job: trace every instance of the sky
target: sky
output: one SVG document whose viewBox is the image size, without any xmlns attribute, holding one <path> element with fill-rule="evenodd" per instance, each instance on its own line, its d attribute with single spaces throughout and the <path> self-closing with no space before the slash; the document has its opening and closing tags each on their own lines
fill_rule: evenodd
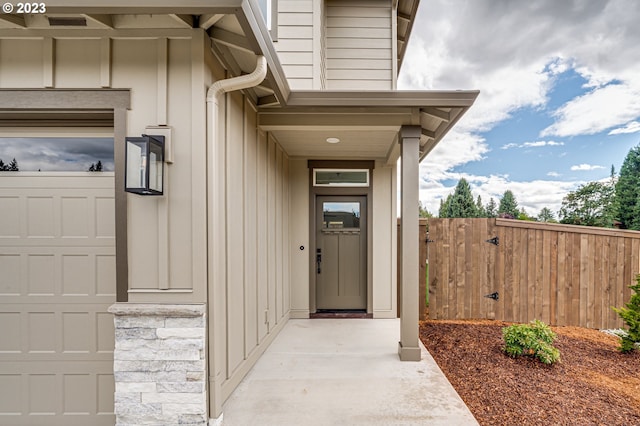
<svg viewBox="0 0 640 426">
<path fill-rule="evenodd" d="M 437 215 L 440 201 L 453 191 L 459 179 L 463 177 L 470 183 L 474 196 L 480 195 L 485 205 L 493 196 L 497 203 L 505 190 L 512 190 L 520 207 L 530 215 L 537 215 L 544 206 L 557 213 L 566 194 L 584 183 L 609 179 L 612 165 L 619 170 L 629 150 L 640 142 L 640 0 L 422 0 L 397 84 L 401 90 L 479 90 L 480 94 L 474 105 L 421 164 L 420 199 L 429 211 Z"/>
</svg>

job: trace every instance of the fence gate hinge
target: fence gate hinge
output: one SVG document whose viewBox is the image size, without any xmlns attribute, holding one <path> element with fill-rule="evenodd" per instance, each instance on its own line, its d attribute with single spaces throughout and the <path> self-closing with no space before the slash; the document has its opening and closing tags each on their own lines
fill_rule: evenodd
<svg viewBox="0 0 640 426">
<path fill-rule="evenodd" d="M 499 293 L 497 292 L 495 292 L 484 296 L 485 298 L 489 298 L 494 300 L 497 301 L 499 300 Z"/>
<path fill-rule="evenodd" d="M 435 242 L 434 240 L 427 238 L 426 241 L 426 243 L 431 243 Z"/>
<path fill-rule="evenodd" d="M 486 242 L 493 244 L 497 246 L 499 246 L 499 238 L 500 237 L 496 236 L 490 239 L 486 240 Z"/>
</svg>

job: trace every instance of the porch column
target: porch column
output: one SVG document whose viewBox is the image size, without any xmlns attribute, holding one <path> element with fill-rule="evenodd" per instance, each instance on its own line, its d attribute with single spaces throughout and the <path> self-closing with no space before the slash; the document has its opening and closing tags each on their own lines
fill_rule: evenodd
<svg viewBox="0 0 640 426">
<path fill-rule="evenodd" d="M 401 160 L 401 230 L 400 234 L 402 255 L 401 262 L 401 289 L 401 328 L 398 352 L 401 361 L 421 361 L 421 350 L 418 342 L 419 326 L 418 322 L 419 314 L 419 290 L 418 286 L 419 264 L 419 247 L 418 243 L 419 223 L 419 147 L 421 131 L 421 126 L 402 126 L 400 130 Z"/>
</svg>

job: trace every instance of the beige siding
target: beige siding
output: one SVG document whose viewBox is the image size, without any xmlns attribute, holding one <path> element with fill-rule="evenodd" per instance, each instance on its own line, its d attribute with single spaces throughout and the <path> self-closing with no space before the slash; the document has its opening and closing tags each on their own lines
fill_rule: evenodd
<svg viewBox="0 0 640 426">
<path fill-rule="evenodd" d="M 291 317 L 296 318 L 309 318 L 309 267 L 310 258 L 313 254 L 314 248 L 309 246 L 309 171 L 306 159 L 296 159 L 291 161 L 290 175 L 291 183 L 290 223 L 291 235 L 291 268 L 290 272 L 291 278 Z M 305 248 L 300 251 L 300 247 Z"/>
<path fill-rule="evenodd" d="M 139 33 L 123 31 L 99 31 L 85 39 L 77 32 L 61 30 L 47 32 L 48 37 L 20 39 L 20 31 L 10 38 L 0 38 L 0 88 L 91 88 L 110 87 L 131 89 L 131 108 L 127 115 L 127 136 L 138 136 L 146 131 L 147 126 L 168 125 L 173 129 L 175 163 L 167 166 L 166 196 L 153 198 L 128 195 L 129 299 L 136 302 L 166 301 L 175 302 L 203 302 L 205 298 L 206 266 L 205 205 L 206 196 L 205 189 L 206 154 L 204 113 L 205 109 L 204 91 L 202 87 L 206 36 L 202 30 L 148 30 L 142 38 Z"/>
<path fill-rule="evenodd" d="M 224 96 L 219 107 L 219 135 L 223 140 L 215 154 L 217 161 L 212 177 L 218 184 L 215 195 L 218 210 L 222 209 L 222 214 L 218 216 L 211 268 L 215 270 L 210 288 L 211 326 L 209 332 L 214 356 L 210 359 L 211 387 L 214 398 L 211 402 L 212 415 L 219 412 L 221 404 L 239 383 L 289 317 L 290 294 L 289 273 L 289 159 L 275 139 L 257 130 L 257 112 L 253 103 L 238 91 Z"/>
<path fill-rule="evenodd" d="M 390 1 L 366 0 L 326 0 L 326 69 L 327 89 L 376 90 L 393 90 L 392 13 Z"/>
<path fill-rule="evenodd" d="M 313 0 L 278 0 L 278 40 L 274 43 L 278 52 L 278 56 L 287 77 L 290 87 L 295 90 L 313 89 L 313 69 L 314 59 L 313 36 L 314 27 Z"/>
</svg>

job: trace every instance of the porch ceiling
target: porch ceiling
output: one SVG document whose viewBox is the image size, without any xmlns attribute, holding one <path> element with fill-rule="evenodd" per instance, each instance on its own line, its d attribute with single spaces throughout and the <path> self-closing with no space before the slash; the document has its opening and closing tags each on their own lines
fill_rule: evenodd
<svg viewBox="0 0 640 426">
<path fill-rule="evenodd" d="M 300 91 L 291 93 L 284 107 L 263 107 L 259 108 L 259 125 L 262 130 L 271 132 L 290 156 L 311 158 L 370 159 L 382 160 L 392 164 L 399 157 L 398 132 L 403 125 L 416 125 L 422 128 L 420 147 L 420 160 L 424 158 L 456 123 L 474 102 L 479 92 L 475 91 L 430 91 L 338 92 Z M 340 143 L 330 144 L 325 140 L 330 137 L 340 138 Z"/>
</svg>

